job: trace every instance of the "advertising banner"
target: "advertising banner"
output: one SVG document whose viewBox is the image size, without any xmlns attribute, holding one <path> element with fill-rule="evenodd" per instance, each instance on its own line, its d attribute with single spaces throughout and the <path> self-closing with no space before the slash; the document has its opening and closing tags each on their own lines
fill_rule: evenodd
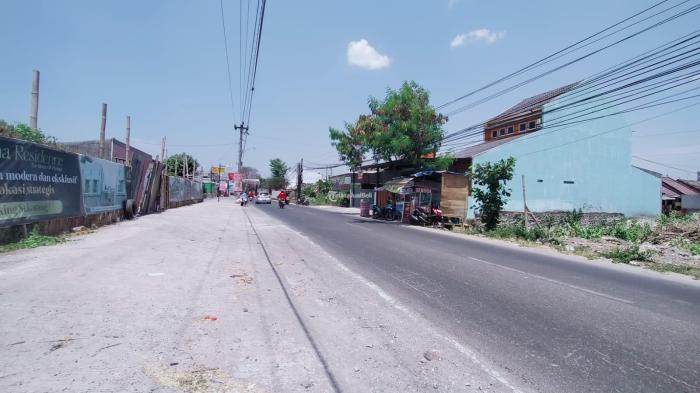
<svg viewBox="0 0 700 393">
<path fill-rule="evenodd" d="M 52 149 L 33 143 L 0 137 L 0 226 L 21 224 L 56 218 L 79 216 L 83 214 L 83 210 L 78 155 Z"/>
<path fill-rule="evenodd" d="M 170 176 L 168 177 L 169 195 L 169 202 L 180 202 L 203 199 L 203 189 L 201 183 L 196 182 L 179 177 Z"/>
<path fill-rule="evenodd" d="M 88 156 L 81 155 L 79 160 L 80 164 L 80 171 L 83 185 L 82 190 L 85 210 L 86 214 L 92 214 L 110 211 L 121 210 L 127 197 L 127 168 L 123 165 L 109 161 Z"/>
</svg>

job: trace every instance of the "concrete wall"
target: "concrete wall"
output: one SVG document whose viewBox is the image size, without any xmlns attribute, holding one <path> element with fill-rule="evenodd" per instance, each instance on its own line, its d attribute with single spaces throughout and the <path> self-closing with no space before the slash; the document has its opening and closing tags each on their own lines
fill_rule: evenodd
<svg viewBox="0 0 700 393">
<path fill-rule="evenodd" d="M 631 131 L 621 114 L 601 119 L 565 126 L 561 128 L 543 129 L 487 151 L 474 158 L 474 164 L 497 161 L 510 156 L 517 158 L 514 179 L 507 184 L 513 193 L 504 210 L 520 212 L 523 208 L 521 175 L 525 175 L 528 208 L 536 212 L 571 210 L 580 208 L 587 212 L 621 213 L 627 216 L 653 216 L 661 213 L 660 191 L 661 179 L 631 166 Z M 544 125 L 575 121 L 583 118 L 566 120 L 567 112 L 580 111 L 584 107 L 544 114 Z M 470 199 L 469 218 L 474 217 L 473 199 Z M 545 113 L 548 109 L 561 105 L 556 102 L 545 105 Z M 596 112 L 589 117 L 605 115 L 605 112 Z"/>
</svg>

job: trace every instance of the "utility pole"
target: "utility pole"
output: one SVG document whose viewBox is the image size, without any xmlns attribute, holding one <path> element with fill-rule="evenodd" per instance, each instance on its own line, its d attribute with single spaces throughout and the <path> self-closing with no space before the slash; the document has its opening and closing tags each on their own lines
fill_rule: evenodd
<svg viewBox="0 0 700 393">
<path fill-rule="evenodd" d="M 184 153 L 182 158 L 183 160 L 183 165 L 182 176 L 186 178 L 187 176 L 187 165 L 186 156 Z"/>
<path fill-rule="evenodd" d="M 126 139 L 125 158 L 125 164 L 126 166 L 130 166 L 130 161 L 129 157 L 130 149 L 130 116 L 126 116 L 126 134 L 125 141 Z"/>
<path fill-rule="evenodd" d="M 299 203 L 301 199 L 303 180 L 303 157 L 300 162 L 300 163 L 297 164 L 297 202 L 299 205 Z"/>
<path fill-rule="evenodd" d="M 40 74 L 38 70 L 34 70 L 33 73 L 32 87 L 31 98 L 30 121 L 30 126 L 34 129 L 38 129 L 38 116 L 39 94 L 39 86 Z"/>
<path fill-rule="evenodd" d="M 99 157 L 105 160 L 105 136 L 106 128 L 107 108 L 107 104 L 103 102 L 102 107 L 101 125 L 100 129 L 99 150 Z"/>
<path fill-rule="evenodd" d="M 166 139 L 165 135 L 162 139 L 161 150 L 161 157 L 164 162 L 165 160 L 165 151 Z"/>
<path fill-rule="evenodd" d="M 248 132 L 248 126 L 245 125 L 242 121 L 240 126 L 233 125 L 235 130 L 240 130 L 239 139 L 238 165 L 238 172 L 239 174 L 242 170 L 242 166 L 243 166 L 242 162 L 243 154 L 243 139 L 244 133 L 247 134 Z"/>
<path fill-rule="evenodd" d="M 523 173 L 521 176 L 522 185 L 523 199 L 523 211 L 524 225 L 525 231 L 528 231 L 528 220 L 526 198 L 526 194 L 525 177 Z"/>
</svg>

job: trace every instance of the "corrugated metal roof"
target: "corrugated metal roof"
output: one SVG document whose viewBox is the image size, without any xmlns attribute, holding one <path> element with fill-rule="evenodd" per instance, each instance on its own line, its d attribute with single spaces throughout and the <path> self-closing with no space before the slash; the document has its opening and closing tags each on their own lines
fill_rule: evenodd
<svg viewBox="0 0 700 393">
<path fill-rule="evenodd" d="M 456 153 L 455 154 L 455 158 L 471 158 L 476 156 L 491 149 L 506 143 L 517 139 L 528 134 L 518 134 L 520 135 L 515 135 L 505 138 L 501 138 L 487 142 L 468 147 Z"/>
<path fill-rule="evenodd" d="M 696 189 L 693 187 L 681 181 L 673 179 L 669 177 L 662 177 L 662 188 L 668 189 L 678 195 L 677 197 L 683 195 L 700 195 L 700 190 Z"/>
<path fill-rule="evenodd" d="M 524 99 L 517 104 L 488 121 L 491 122 L 505 117 L 510 116 L 523 112 L 539 108 L 545 104 L 553 100 L 559 96 L 572 90 L 581 82 L 575 82 L 531 97 Z"/>
</svg>

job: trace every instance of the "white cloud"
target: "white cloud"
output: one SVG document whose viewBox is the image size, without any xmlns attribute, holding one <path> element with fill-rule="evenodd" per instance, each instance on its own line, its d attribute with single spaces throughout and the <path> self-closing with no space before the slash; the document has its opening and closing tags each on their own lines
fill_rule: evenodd
<svg viewBox="0 0 700 393">
<path fill-rule="evenodd" d="M 347 59 L 349 64 L 372 70 L 384 68 L 389 66 L 391 60 L 388 56 L 380 54 L 376 49 L 369 45 L 368 41 L 364 39 L 357 41 L 352 41 L 348 44 L 347 53 Z"/>
<path fill-rule="evenodd" d="M 460 34 L 454 37 L 450 44 L 450 47 L 454 48 L 462 46 L 467 43 L 481 41 L 485 42 L 488 44 L 493 44 L 498 41 L 505 37 L 505 31 L 498 32 L 492 31 L 488 29 L 482 28 L 466 33 Z"/>
</svg>

